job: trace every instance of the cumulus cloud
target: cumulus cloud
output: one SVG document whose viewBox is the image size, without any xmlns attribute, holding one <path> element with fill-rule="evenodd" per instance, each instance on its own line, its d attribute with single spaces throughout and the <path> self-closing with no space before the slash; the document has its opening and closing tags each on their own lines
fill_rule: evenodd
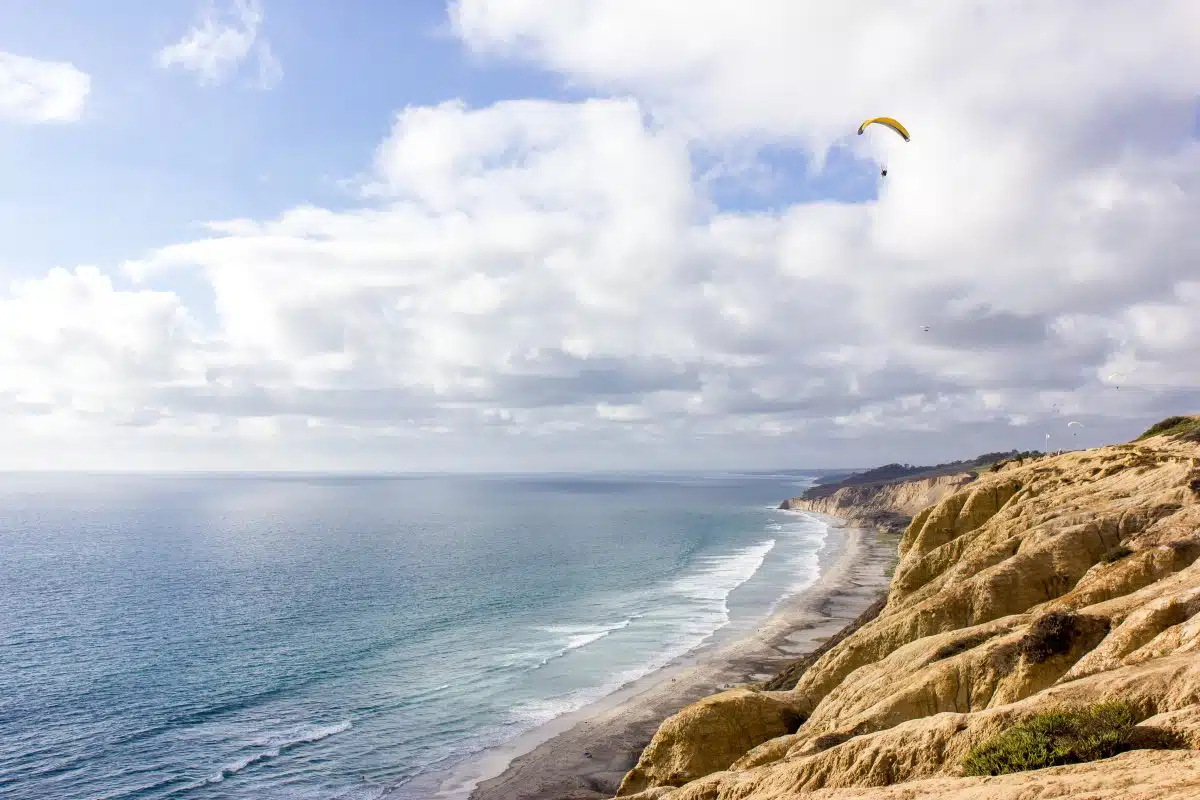
<svg viewBox="0 0 1200 800">
<path fill-rule="evenodd" d="M 0 119 L 26 123 L 69 122 L 80 118 L 90 87 L 90 76 L 69 63 L 48 61 L 0 52 Z"/>
<path fill-rule="evenodd" d="M 220 84 L 234 73 L 242 63 L 252 56 L 257 60 L 258 71 L 255 86 L 266 89 L 272 88 L 282 77 L 282 68 L 269 43 L 259 35 L 264 16 L 259 0 L 233 0 L 225 12 L 220 14 L 210 3 L 205 5 L 196 24 L 178 41 L 160 50 L 157 55 L 157 64 L 163 68 L 177 67 L 196 73 L 201 83 L 207 85 Z"/>
<path fill-rule="evenodd" d="M 295 208 L 273 219 L 213 222 L 208 236 L 162 248 L 124 266 L 125 287 L 95 272 L 57 273 L 11 293 L 7 312 L 36 331 L 54 319 L 61 338 L 86 321 L 126 320 L 120 334 L 76 351 L 59 339 L 8 351 L 9 396 L 32 419 L 68 418 L 92 432 L 119 425 L 129 452 L 171 452 L 182 461 L 257 466 L 565 467 L 849 463 L 960 457 L 989 449 L 1038 446 L 1069 417 L 1086 422 L 1085 437 L 1127 437 L 1158 417 L 1200 406 L 1200 363 L 1194 358 L 1200 293 L 1200 145 L 1190 133 L 1200 55 L 1195 3 L 1159 1 L 1150 12 L 1109 0 L 1035 5 L 877 3 L 844 8 L 787 1 L 666 3 L 461 0 L 449 12 L 467 47 L 502 57 L 530 58 L 598 95 L 579 103 L 515 99 L 476 109 L 457 101 L 400 110 L 370 161 L 359 209 Z M 815 157 L 842 150 L 869 176 L 885 155 L 891 169 L 877 196 L 862 202 L 805 202 L 766 212 L 720 207 L 698 167 L 698 153 L 741 159 L 761 144 L 794 145 Z M 211 288 L 216 317 L 202 326 L 166 285 L 184 271 L 201 276 Z M 854 133 L 859 119 L 893 113 L 914 131 L 909 145 Z M 41 309 L 56 302 L 72 311 L 55 318 Z"/>
</svg>

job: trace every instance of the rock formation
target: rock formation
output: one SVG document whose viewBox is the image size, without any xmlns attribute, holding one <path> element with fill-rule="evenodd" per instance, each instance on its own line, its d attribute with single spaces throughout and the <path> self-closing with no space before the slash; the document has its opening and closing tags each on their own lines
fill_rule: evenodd
<svg viewBox="0 0 1200 800">
<path fill-rule="evenodd" d="M 797 497 L 784 501 L 780 507 L 788 510 L 809 511 L 843 517 L 851 524 L 897 532 L 903 531 L 915 514 L 962 488 L 976 479 L 975 472 L 961 472 L 928 478 L 904 479 L 887 483 L 845 486 L 827 496 L 815 499 Z"/>
<path fill-rule="evenodd" d="M 1176 428 L 1132 443 L 1000 464 L 976 477 L 942 476 L 916 486 L 850 487 L 804 508 L 845 516 L 873 508 L 914 515 L 898 545 L 900 560 L 883 610 L 811 662 L 798 667 L 786 682 L 795 689 L 738 688 L 704 700 L 666 720 L 617 795 L 642 800 L 772 800 L 807 795 L 828 798 L 1169 798 L 1200 797 L 1200 473 L 1200 442 Z M 1135 712 L 1134 748 L 1108 759 L 990 777 L 964 777 L 961 761 L 973 748 L 1041 712 L 1111 700 L 1123 701 Z"/>
</svg>

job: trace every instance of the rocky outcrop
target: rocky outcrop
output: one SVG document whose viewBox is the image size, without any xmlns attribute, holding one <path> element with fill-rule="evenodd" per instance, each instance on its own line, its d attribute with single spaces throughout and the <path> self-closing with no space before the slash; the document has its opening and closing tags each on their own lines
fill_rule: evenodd
<svg viewBox="0 0 1200 800">
<path fill-rule="evenodd" d="M 1200 573 L 1200 443 L 1163 434 L 1128 444 L 1010 463 L 977 476 L 930 479 L 922 486 L 850 487 L 814 503 L 810 510 L 846 516 L 853 498 L 914 516 L 898 544 L 899 562 L 883 609 L 780 683 L 788 691 L 737 690 L 689 707 L 664 724 L 622 787 L 622 796 L 646 800 L 770 800 L 795 797 L 870 798 L 1200 797 Z M 989 778 L 963 778 L 960 762 L 972 748 L 1040 711 L 1112 700 L 1126 701 L 1136 711 L 1138 748 L 1171 744 L 1174 750 L 1138 749 L 1101 761 Z M 933 496 L 932 505 L 917 509 L 920 498 Z"/>
<path fill-rule="evenodd" d="M 976 472 L 964 472 L 927 478 L 903 479 L 889 483 L 846 486 L 825 497 L 814 499 L 795 497 L 783 502 L 780 507 L 787 510 L 809 511 L 843 517 L 852 524 L 895 532 L 902 532 L 915 514 L 955 492 L 976 479 Z"/>
<path fill-rule="evenodd" d="M 654 786 L 681 786 L 695 779 L 726 768 L 752 748 L 765 741 L 792 733 L 804 721 L 792 694 L 734 689 L 713 696 L 687 707 L 664 722 L 637 766 L 627 774 L 618 791 L 618 796 L 633 794 Z M 702 748 L 696 748 L 693 743 L 698 738 L 710 743 Z"/>
</svg>

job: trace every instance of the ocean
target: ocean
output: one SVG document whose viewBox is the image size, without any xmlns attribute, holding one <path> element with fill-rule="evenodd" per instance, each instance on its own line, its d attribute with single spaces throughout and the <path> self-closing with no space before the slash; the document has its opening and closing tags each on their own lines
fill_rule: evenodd
<svg viewBox="0 0 1200 800">
<path fill-rule="evenodd" d="M 783 598 L 815 581 L 827 532 L 817 519 L 772 508 L 812 481 L 796 474 L 496 476 L 187 475 L 149 476 L 0 475 L 0 797 L 63 800 L 268 799 L 418 800 L 458 765 L 649 673 L 702 645 L 712 647 L 752 629 Z"/>
</svg>

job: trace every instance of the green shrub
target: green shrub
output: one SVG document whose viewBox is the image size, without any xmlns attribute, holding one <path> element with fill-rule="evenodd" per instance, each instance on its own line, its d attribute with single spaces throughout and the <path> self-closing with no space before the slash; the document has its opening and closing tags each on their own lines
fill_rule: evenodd
<svg viewBox="0 0 1200 800">
<path fill-rule="evenodd" d="M 1087 762 L 1110 757 L 1133 748 L 1132 731 L 1138 721 L 1136 710 L 1129 703 L 1120 701 L 1099 704 L 1083 708 L 1061 708 L 1033 716 L 974 748 L 961 763 L 968 776 L 993 776 L 1054 766 Z"/>
<path fill-rule="evenodd" d="M 1147 429 L 1136 441 L 1159 435 L 1169 435 L 1191 441 L 1200 440 L 1200 417 L 1174 416 L 1165 419 Z"/>
</svg>

